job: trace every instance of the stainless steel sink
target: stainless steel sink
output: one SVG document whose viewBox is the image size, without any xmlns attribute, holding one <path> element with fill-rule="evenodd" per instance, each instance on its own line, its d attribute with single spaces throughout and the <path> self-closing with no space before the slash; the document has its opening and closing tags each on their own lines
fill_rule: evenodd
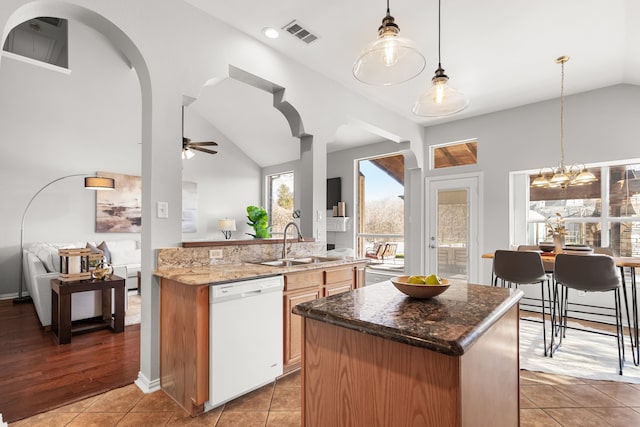
<svg viewBox="0 0 640 427">
<path fill-rule="evenodd" d="M 315 263 L 333 262 L 332 261 L 340 260 L 339 259 L 341 258 L 330 257 L 314 256 L 310 256 L 312 257 L 297 258 L 293 260 L 300 263 L 308 264 Z"/>
<path fill-rule="evenodd" d="M 278 259 L 280 260 L 275 260 L 262 262 L 258 263 L 261 265 L 279 267 L 287 267 L 295 265 L 303 264 L 305 263 L 296 262 L 295 260 L 287 259 Z"/>
<path fill-rule="evenodd" d="M 281 259 L 269 261 L 260 262 L 261 265 L 271 266 L 278 267 L 287 267 L 299 265 L 312 264 L 322 263 L 334 261 L 341 259 L 339 258 L 330 257 L 314 256 L 309 256 L 311 257 L 306 257 L 286 259 Z"/>
</svg>

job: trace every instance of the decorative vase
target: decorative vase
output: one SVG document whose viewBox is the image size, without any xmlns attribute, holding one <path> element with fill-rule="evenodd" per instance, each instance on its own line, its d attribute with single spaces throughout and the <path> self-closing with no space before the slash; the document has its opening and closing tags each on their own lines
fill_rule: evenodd
<svg viewBox="0 0 640 427">
<path fill-rule="evenodd" d="M 554 253 L 558 254 L 563 252 L 563 249 L 565 240 L 564 235 L 559 234 L 555 234 L 553 235 L 553 239 L 555 250 L 554 248 Z"/>
</svg>

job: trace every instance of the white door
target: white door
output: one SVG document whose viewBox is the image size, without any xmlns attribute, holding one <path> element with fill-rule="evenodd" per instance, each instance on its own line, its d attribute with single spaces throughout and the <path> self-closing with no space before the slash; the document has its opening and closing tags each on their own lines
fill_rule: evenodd
<svg viewBox="0 0 640 427">
<path fill-rule="evenodd" d="M 481 199 L 479 195 L 481 175 L 465 175 L 463 176 L 431 178 L 427 180 L 426 210 L 427 214 L 427 234 L 426 261 L 427 271 L 452 280 L 477 283 L 479 279 L 479 217 Z"/>
</svg>

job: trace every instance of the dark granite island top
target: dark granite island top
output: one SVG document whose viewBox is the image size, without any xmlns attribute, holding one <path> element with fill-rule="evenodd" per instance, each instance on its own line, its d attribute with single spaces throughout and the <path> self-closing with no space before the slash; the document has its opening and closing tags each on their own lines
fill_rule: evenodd
<svg viewBox="0 0 640 427">
<path fill-rule="evenodd" d="M 523 294 L 520 290 L 470 284 L 452 284 L 447 291 L 431 299 L 413 299 L 398 291 L 391 282 L 382 282 L 349 292 L 295 305 L 293 312 L 302 316 L 302 426 L 416 426 L 452 427 L 519 426 L 519 301 Z M 498 378 L 500 387 L 493 386 Z"/>
<path fill-rule="evenodd" d="M 467 352 L 474 342 L 501 317 L 519 301 L 523 294 L 522 290 L 471 284 L 452 284 L 447 291 L 432 299 L 415 299 L 407 296 L 396 289 L 391 282 L 386 281 L 349 292 L 300 304 L 294 307 L 293 312 L 308 318 L 354 330 L 386 339 L 424 348 L 447 355 L 460 356 Z"/>
</svg>

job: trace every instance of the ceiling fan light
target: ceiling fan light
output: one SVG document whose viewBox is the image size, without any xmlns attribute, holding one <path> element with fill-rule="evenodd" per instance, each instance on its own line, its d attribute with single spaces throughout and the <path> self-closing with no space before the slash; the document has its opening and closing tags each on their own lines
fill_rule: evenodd
<svg viewBox="0 0 640 427">
<path fill-rule="evenodd" d="M 195 153 L 191 150 L 187 148 L 182 150 L 182 158 L 183 160 L 187 160 L 193 158 L 195 155 Z"/>
</svg>

